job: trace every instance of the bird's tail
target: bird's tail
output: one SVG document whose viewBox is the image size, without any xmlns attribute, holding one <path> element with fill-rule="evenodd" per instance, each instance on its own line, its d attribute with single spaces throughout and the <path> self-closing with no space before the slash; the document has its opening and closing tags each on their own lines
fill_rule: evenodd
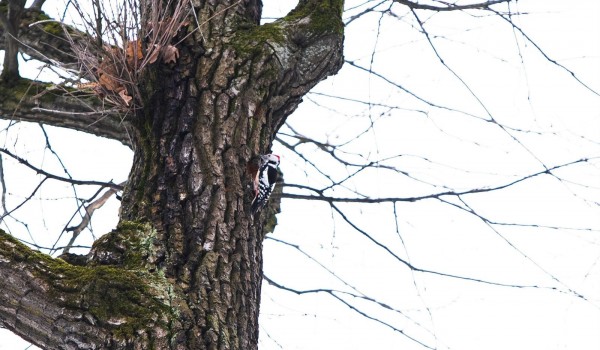
<svg viewBox="0 0 600 350">
<path fill-rule="evenodd" d="M 252 203 L 251 206 L 251 214 L 254 215 L 260 208 L 261 210 L 261 206 L 257 198 L 255 198 Z"/>
</svg>

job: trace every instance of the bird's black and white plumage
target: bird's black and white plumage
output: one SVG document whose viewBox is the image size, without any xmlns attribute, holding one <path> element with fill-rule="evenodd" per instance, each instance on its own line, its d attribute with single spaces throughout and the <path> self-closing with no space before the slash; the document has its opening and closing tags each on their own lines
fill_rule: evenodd
<svg viewBox="0 0 600 350">
<path fill-rule="evenodd" d="M 280 156 L 273 154 L 268 154 L 259 156 L 258 164 L 258 168 L 254 177 L 254 190 L 255 196 L 251 206 L 251 213 L 255 214 L 258 210 L 263 208 L 267 202 L 275 186 L 278 175 L 277 169 L 280 163 Z"/>
</svg>

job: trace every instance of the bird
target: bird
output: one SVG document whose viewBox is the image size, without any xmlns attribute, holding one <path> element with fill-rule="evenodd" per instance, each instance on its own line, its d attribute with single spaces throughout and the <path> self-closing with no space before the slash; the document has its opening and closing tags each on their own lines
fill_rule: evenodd
<svg viewBox="0 0 600 350">
<path fill-rule="evenodd" d="M 278 173 L 277 169 L 280 163 L 280 156 L 273 154 L 266 154 L 258 156 L 253 162 L 251 161 L 248 166 L 253 179 L 254 197 L 251 206 L 251 213 L 253 215 L 265 206 L 276 184 Z"/>
</svg>

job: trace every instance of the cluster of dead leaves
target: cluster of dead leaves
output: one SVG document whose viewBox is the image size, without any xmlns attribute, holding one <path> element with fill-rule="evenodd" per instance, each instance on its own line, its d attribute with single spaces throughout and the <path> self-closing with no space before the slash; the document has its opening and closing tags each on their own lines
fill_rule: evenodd
<svg viewBox="0 0 600 350">
<path fill-rule="evenodd" d="M 171 45 L 161 46 L 155 44 L 150 51 L 150 55 L 148 57 L 148 63 L 150 64 L 155 63 L 160 56 L 163 62 L 167 64 L 171 63 L 175 63 L 179 57 L 179 51 L 175 46 Z"/>
<path fill-rule="evenodd" d="M 97 82 L 85 84 L 85 88 L 91 88 L 98 95 L 103 98 L 107 92 L 117 94 L 122 100 L 125 106 L 129 106 L 133 98 L 128 90 L 126 86 L 131 83 L 135 82 L 134 77 L 138 76 L 140 71 L 143 70 L 146 65 L 155 63 L 160 59 L 164 64 L 176 63 L 179 56 L 179 51 L 174 45 L 153 45 L 144 56 L 141 40 L 136 40 L 128 43 L 125 50 L 118 48 L 113 48 L 107 49 L 105 54 L 95 71 Z M 84 84 L 78 85 L 81 89 Z"/>
</svg>

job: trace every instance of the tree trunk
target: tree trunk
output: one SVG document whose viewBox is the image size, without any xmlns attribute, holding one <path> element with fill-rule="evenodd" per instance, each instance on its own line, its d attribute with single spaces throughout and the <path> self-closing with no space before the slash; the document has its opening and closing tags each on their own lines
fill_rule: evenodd
<svg viewBox="0 0 600 350">
<path fill-rule="evenodd" d="M 269 152 L 274 135 L 308 90 L 341 67 L 343 32 L 341 17 L 343 1 L 302 1 L 289 15 L 275 23 L 259 26 L 260 1 L 194 1 L 194 11 L 203 30 L 178 34 L 179 59 L 173 64 L 163 64 L 146 74 L 138 84 L 144 98 L 144 106 L 129 118 L 134 161 L 122 202 L 120 223 L 117 229 L 96 241 L 84 266 L 77 266 L 33 252 L 5 235 L 0 238 L 0 272 L 3 280 L 10 279 L 10 287 L 1 282 L 0 320 L 3 325 L 43 348 L 52 349 L 256 349 L 258 340 L 258 317 L 262 277 L 262 244 L 268 209 L 252 217 L 249 210 L 253 195 L 252 181 L 245 168 L 252 157 Z M 196 18 L 190 16 L 189 23 L 196 23 Z"/>
<path fill-rule="evenodd" d="M 6 47 L 4 54 L 3 69 L 0 78 L 4 83 L 12 84 L 19 78 L 18 65 L 19 44 L 17 40 L 18 26 L 19 26 L 22 12 L 25 5 L 25 0 L 12 0 L 6 7 L 6 12 L 0 11 L 0 22 L 5 29 L 4 37 L 5 36 Z"/>
</svg>

